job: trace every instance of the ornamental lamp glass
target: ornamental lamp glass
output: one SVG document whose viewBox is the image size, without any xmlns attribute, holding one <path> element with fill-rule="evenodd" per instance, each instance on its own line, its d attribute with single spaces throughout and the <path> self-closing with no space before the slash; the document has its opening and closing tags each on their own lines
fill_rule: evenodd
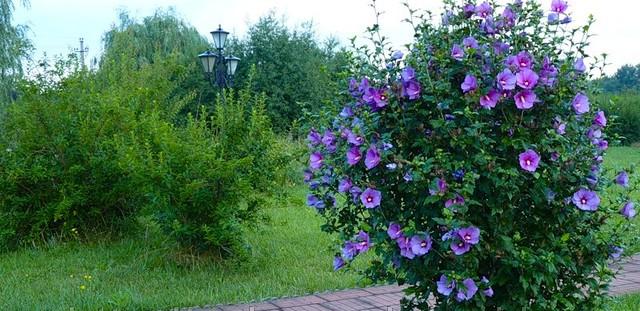
<svg viewBox="0 0 640 311">
<path fill-rule="evenodd" d="M 229 76 L 233 76 L 235 74 L 240 58 L 233 56 L 231 56 L 226 58 L 227 73 Z"/>
<path fill-rule="evenodd" d="M 214 47 L 219 50 L 225 49 L 224 48 L 226 41 L 227 36 L 229 32 L 222 30 L 221 25 L 218 26 L 220 27 L 216 30 L 210 32 L 213 38 L 214 43 Z"/>
</svg>

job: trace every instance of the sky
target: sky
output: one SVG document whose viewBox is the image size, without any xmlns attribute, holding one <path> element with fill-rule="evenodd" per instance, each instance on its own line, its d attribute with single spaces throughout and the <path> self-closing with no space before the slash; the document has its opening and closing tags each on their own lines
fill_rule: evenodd
<svg viewBox="0 0 640 311">
<path fill-rule="evenodd" d="M 31 27 L 30 36 L 36 47 L 34 59 L 41 58 L 45 52 L 49 56 L 66 54 L 79 47 L 79 38 L 83 38 L 89 50 L 87 59 L 98 57 L 102 51 L 101 36 L 116 22 L 119 10 L 127 10 L 132 16 L 140 19 L 151 14 L 158 8 L 173 7 L 179 16 L 195 27 L 205 37 L 219 25 L 236 37 L 243 37 L 249 25 L 273 9 L 278 16 L 285 16 L 287 25 L 294 27 L 311 20 L 319 39 L 334 35 L 346 45 L 350 37 L 357 36 L 362 37 L 366 28 L 374 23 L 374 14 L 369 6 L 370 0 L 195 0 L 31 0 L 29 6 L 16 8 L 13 22 Z M 596 17 L 596 23 L 592 29 L 594 34 L 589 52 L 593 55 L 608 54 L 609 65 L 606 72 L 610 74 L 624 64 L 640 64 L 640 30 L 637 14 L 640 10 L 640 0 L 569 0 L 569 10 L 575 22 L 583 25 L 590 13 Z M 408 16 L 406 8 L 402 4 L 403 0 L 377 0 L 379 9 L 383 14 L 380 20 L 382 33 L 389 38 L 395 47 L 400 48 L 411 41 L 412 31 L 402 20 Z M 441 0 L 407 0 L 412 8 L 425 9 L 440 13 Z M 549 7 L 551 0 L 539 0 L 545 7 Z"/>
</svg>

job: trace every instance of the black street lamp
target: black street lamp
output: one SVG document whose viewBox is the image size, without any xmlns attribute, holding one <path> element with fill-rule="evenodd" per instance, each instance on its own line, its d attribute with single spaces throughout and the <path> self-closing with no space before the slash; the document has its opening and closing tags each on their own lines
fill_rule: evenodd
<svg viewBox="0 0 640 311">
<path fill-rule="evenodd" d="M 230 33 L 221 29 L 221 25 L 219 28 L 211 32 L 213 39 L 213 46 L 215 51 L 208 50 L 199 55 L 204 71 L 212 86 L 216 85 L 220 88 L 228 87 L 232 86 L 232 79 L 240 60 L 238 57 L 232 56 L 227 56 L 223 55 L 223 52 L 228 34 Z"/>
</svg>

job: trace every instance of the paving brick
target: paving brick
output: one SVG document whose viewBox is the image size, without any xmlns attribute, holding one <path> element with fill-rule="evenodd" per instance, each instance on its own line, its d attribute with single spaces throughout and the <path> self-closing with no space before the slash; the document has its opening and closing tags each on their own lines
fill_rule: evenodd
<svg viewBox="0 0 640 311">
<path fill-rule="evenodd" d="M 326 293 L 320 294 L 315 295 L 317 296 L 328 301 L 333 301 L 352 298 L 367 296 L 371 295 L 371 293 L 367 291 L 359 289 L 355 289 L 353 290 L 349 290 Z"/>
<path fill-rule="evenodd" d="M 385 286 L 380 286 L 364 288 L 363 290 L 364 290 L 372 294 L 378 294 L 395 293 L 400 292 L 405 288 L 395 285 L 387 285 Z"/>
<path fill-rule="evenodd" d="M 271 301 L 271 303 L 277 306 L 282 308 L 291 307 L 301 306 L 313 304 L 319 304 L 327 301 L 323 299 L 314 295 L 309 296 L 305 296 L 293 298 L 282 299 Z"/>
</svg>

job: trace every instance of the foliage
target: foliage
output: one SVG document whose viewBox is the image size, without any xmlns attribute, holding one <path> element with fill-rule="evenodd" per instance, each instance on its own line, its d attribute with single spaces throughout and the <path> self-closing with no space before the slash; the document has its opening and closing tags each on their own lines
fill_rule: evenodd
<svg viewBox="0 0 640 311">
<path fill-rule="evenodd" d="M 230 38 L 227 49 L 232 53 L 242 59 L 237 74 L 236 80 L 240 83 L 245 83 L 254 65 L 256 73 L 252 78 L 253 90 L 258 93 L 264 92 L 267 96 L 266 110 L 277 130 L 282 131 L 290 129 L 293 122 L 302 116 L 302 109 L 310 109 L 317 112 L 321 106 L 330 99 L 337 89 L 334 80 L 344 70 L 348 60 L 346 52 L 339 50 L 337 41 L 329 38 L 323 45 L 317 40 L 312 25 L 308 23 L 299 28 L 293 29 L 287 28 L 282 19 L 278 19 L 273 12 L 262 17 L 254 24 L 249 29 L 245 39 L 238 39 Z"/>
<path fill-rule="evenodd" d="M 640 89 L 640 64 L 634 66 L 630 65 L 625 65 L 618 69 L 614 75 L 610 77 L 605 77 L 597 81 L 600 85 L 605 93 L 616 93 L 627 92 Z"/>
<path fill-rule="evenodd" d="M 310 131 L 308 138 L 311 152 L 305 178 L 312 190 L 306 201 L 327 219 L 323 231 L 339 233 L 344 244 L 333 265 L 339 270 L 358 255 L 372 249 L 376 255 L 365 272 L 369 277 L 408 285 L 404 308 L 426 310 L 594 310 L 606 301 L 606 289 L 613 275 L 607 260 L 619 257 L 634 208 L 626 208 L 623 216 L 618 215 L 623 205 L 631 200 L 627 192 L 638 190 L 638 184 L 629 183 L 621 173 L 614 183 L 600 165 L 607 148 L 606 115 L 590 106 L 587 94 L 591 94 L 590 71 L 584 64 L 592 19 L 584 27 L 571 27 L 565 1 L 553 1 L 551 14 L 534 1 L 517 1 L 502 7 L 486 2 L 475 4 L 446 1 L 441 24 L 434 24 L 430 13 L 420 16 L 410 9 L 415 38 L 406 56 L 388 49 L 377 24 L 369 29 L 374 49 L 359 48 L 360 59 L 346 93 L 340 97 L 345 107 L 332 123 Z M 603 59 L 593 58 L 598 65 Z"/>
<path fill-rule="evenodd" d="M 14 8 L 14 0 L 0 0 L 0 105 L 8 102 L 14 100 L 17 95 L 15 88 L 16 81 L 21 77 L 22 71 L 22 59 L 27 56 L 32 47 L 26 33 L 28 29 L 25 25 L 13 25 L 12 20 L 12 15 Z M 21 1 L 23 5 L 28 5 L 28 1 Z"/>
<path fill-rule="evenodd" d="M 174 69 L 170 75 L 155 78 L 178 85 L 171 94 L 173 99 L 179 99 L 187 96 L 195 90 L 201 90 L 198 96 L 194 97 L 184 105 L 176 116 L 176 122 L 182 122 L 188 112 L 196 113 L 198 107 L 204 103 L 213 101 L 214 97 L 207 82 L 204 78 L 197 55 L 208 48 L 208 43 L 194 28 L 186 23 L 172 10 L 165 11 L 159 10 L 152 15 L 137 21 L 129 16 L 127 12 L 120 12 L 120 24 L 111 28 L 103 37 L 104 47 L 104 53 L 100 61 L 99 73 L 103 76 L 104 83 L 111 83 L 121 77 L 126 76 L 131 72 L 135 72 L 146 66 L 161 63 Z"/>
<path fill-rule="evenodd" d="M 627 144 L 631 144 L 636 142 L 640 142 L 640 93 L 633 91 L 629 91 L 615 94 L 607 93 L 599 95 L 598 102 L 602 103 L 601 108 L 610 115 L 616 116 L 610 128 L 611 133 L 619 135 L 623 143 Z"/>
</svg>

